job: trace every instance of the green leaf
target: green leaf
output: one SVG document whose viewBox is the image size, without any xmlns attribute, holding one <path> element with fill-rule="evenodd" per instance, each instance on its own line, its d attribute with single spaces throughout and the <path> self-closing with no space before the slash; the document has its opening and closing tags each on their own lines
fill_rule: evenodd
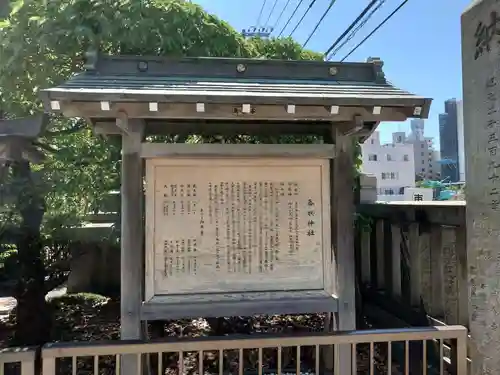
<svg viewBox="0 0 500 375">
<path fill-rule="evenodd" d="M 296 59 L 322 59 L 322 54 L 304 50 L 293 39 L 245 39 L 227 23 L 207 13 L 199 6 L 188 1 L 176 0 L 127 0 L 113 1 L 91 0 L 17 0 L 8 20 L 0 21 L 0 89 L 2 109 L 11 117 L 23 117 L 28 114 L 40 112 L 42 108 L 37 92 L 41 89 L 57 85 L 82 70 L 82 55 L 92 43 L 98 41 L 103 52 L 113 54 L 189 56 L 250 57 Z M 90 211 L 97 208 L 110 191 L 119 189 L 120 173 L 120 140 L 112 137 L 108 139 L 97 137 L 85 126 L 73 131 L 83 120 L 71 119 L 52 116 L 50 133 L 40 139 L 40 143 L 55 151 L 48 151 L 47 158 L 42 165 L 33 167 L 42 174 L 42 189 L 46 203 L 45 223 L 62 223 L 57 218 L 74 218 L 73 222 L 80 220 Z M 314 137 L 282 137 L 271 140 L 277 142 L 317 142 Z M 175 140 L 181 142 L 219 142 L 217 138 L 196 136 Z M 266 141 L 261 138 L 239 136 L 227 140 L 232 142 L 255 143 Z M 173 137 L 156 137 L 156 141 L 173 142 Z"/>
</svg>

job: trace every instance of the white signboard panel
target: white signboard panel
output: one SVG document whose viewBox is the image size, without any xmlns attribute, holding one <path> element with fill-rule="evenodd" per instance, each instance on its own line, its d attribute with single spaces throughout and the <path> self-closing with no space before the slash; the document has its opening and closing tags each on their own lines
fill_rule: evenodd
<svg viewBox="0 0 500 375">
<path fill-rule="evenodd" d="M 306 296 L 333 295 L 330 236 L 329 183 L 329 165 L 326 159 L 261 159 L 257 158 L 229 159 L 147 159 L 146 230 L 147 239 L 146 292 L 148 300 L 174 303 L 211 301 L 268 300 L 300 294 Z"/>
<path fill-rule="evenodd" d="M 407 201 L 432 201 L 433 199 L 433 190 L 429 188 L 405 188 L 404 193 L 404 200 Z"/>
</svg>

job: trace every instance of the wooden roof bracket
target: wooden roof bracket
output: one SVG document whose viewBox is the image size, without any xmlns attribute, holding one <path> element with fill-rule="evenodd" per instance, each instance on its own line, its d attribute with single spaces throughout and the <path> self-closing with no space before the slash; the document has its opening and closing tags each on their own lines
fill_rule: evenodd
<svg viewBox="0 0 500 375">
<path fill-rule="evenodd" d="M 354 115 L 353 117 L 354 127 L 353 127 L 344 133 L 345 136 L 350 136 L 357 133 L 363 129 L 364 127 L 364 121 L 361 115 Z"/>
<path fill-rule="evenodd" d="M 117 114 L 116 121 L 116 125 L 124 134 L 129 135 L 131 132 L 129 125 L 127 113 L 123 110 L 119 110 Z"/>
</svg>

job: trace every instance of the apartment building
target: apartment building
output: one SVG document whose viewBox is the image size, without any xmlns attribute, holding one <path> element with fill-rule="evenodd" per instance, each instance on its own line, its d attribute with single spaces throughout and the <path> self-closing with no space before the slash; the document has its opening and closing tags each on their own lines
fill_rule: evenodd
<svg viewBox="0 0 500 375">
<path fill-rule="evenodd" d="M 411 187 L 415 187 L 415 168 L 413 144 L 406 142 L 405 132 L 401 132 L 393 133 L 393 143 L 387 144 L 381 144 L 379 132 L 375 132 L 361 145 L 362 153 L 362 172 L 366 174 L 375 176 L 377 179 L 377 196 L 379 201 L 404 200 L 404 188 Z"/>
</svg>

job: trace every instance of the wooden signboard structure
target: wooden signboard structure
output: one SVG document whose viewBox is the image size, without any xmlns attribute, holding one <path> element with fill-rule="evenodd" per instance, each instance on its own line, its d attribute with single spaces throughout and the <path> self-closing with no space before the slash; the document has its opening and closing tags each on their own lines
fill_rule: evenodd
<svg viewBox="0 0 500 375">
<path fill-rule="evenodd" d="M 353 189 L 353 140 L 367 138 L 381 121 L 405 121 L 408 117 L 427 118 L 431 100 L 395 88 L 386 81 L 380 59 L 370 59 L 365 63 L 215 58 L 170 59 L 136 56 L 95 56 L 87 63 L 85 71 L 59 86 L 41 91 L 47 109 L 71 117 L 87 118 L 97 133 L 122 135 L 121 339 L 141 338 L 141 320 L 159 320 L 183 317 L 322 312 L 334 313 L 338 330 L 355 330 L 355 289 L 353 235 L 354 204 Z M 216 137 L 259 136 L 263 139 L 286 135 L 313 135 L 324 140 L 314 144 L 200 144 L 151 143 L 143 140 L 150 135 L 187 136 L 191 134 Z M 348 347 L 342 361 L 346 369 L 352 364 Z M 143 176 L 145 180 L 145 208 L 143 212 Z"/>
</svg>

